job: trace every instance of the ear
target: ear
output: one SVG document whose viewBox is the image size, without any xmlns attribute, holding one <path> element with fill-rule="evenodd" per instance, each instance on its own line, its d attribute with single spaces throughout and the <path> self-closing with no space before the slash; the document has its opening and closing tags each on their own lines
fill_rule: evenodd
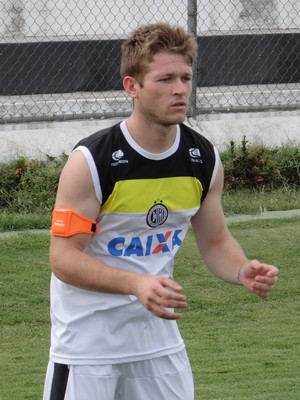
<svg viewBox="0 0 300 400">
<path fill-rule="evenodd" d="M 137 88 L 139 85 L 135 78 L 134 78 L 130 76 L 126 76 L 123 80 L 123 86 L 128 95 L 133 99 L 137 97 Z"/>
</svg>

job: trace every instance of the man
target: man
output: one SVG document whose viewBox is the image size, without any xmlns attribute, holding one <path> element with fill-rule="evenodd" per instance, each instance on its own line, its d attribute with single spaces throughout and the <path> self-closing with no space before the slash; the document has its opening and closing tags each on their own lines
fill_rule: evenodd
<svg viewBox="0 0 300 400">
<path fill-rule="evenodd" d="M 217 151 L 209 141 L 183 124 L 191 91 L 192 65 L 196 52 L 195 41 L 181 28 L 158 23 L 139 28 L 123 43 L 121 66 L 124 88 L 133 101 L 133 112 L 127 120 L 84 139 L 76 146 L 61 174 L 53 216 L 50 260 L 52 269 L 51 292 L 51 315 L 52 325 L 50 358 L 44 392 L 44 400 L 192 400 L 194 396 L 192 373 L 176 320 L 181 317 L 180 309 L 187 307 L 187 300 L 180 285 L 172 279 L 174 257 L 191 223 L 200 253 L 210 270 L 218 277 L 234 284 L 240 284 L 259 296 L 266 298 L 276 283 L 278 272 L 276 267 L 247 259 L 241 248 L 228 231 L 221 206 L 223 172 Z"/>
</svg>

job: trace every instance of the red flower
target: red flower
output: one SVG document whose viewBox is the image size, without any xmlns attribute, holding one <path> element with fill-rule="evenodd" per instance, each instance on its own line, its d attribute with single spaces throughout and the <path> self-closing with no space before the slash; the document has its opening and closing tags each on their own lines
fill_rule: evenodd
<svg viewBox="0 0 300 400">
<path fill-rule="evenodd" d="M 264 181 L 264 178 L 262 176 L 258 175 L 256 178 L 257 183 L 258 182 L 260 182 Z"/>
<path fill-rule="evenodd" d="M 15 174 L 19 176 L 21 173 L 22 172 L 22 168 L 18 168 L 15 170 Z"/>
</svg>

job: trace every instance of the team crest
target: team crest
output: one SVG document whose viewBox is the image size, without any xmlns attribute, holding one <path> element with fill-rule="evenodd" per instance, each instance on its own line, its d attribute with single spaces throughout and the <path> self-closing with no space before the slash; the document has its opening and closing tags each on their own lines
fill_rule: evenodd
<svg viewBox="0 0 300 400">
<path fill-rule="evenodd" d="M 155 201 L 153 206 L 150 209 L 147 214 L 146 221 L 149 227 L 156 227 L 162 225 L 167 220 L 168 216 L 168 211 L 167 207 L 163 204 L 162 200 L 158 200 L 160 201 Z"/>
</svg>

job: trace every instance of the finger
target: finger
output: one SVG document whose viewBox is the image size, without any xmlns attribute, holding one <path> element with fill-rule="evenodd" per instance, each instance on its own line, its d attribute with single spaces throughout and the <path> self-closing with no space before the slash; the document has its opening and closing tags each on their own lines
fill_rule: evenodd
<svg viewBox="0 0 300 400">
<path fill-rule="evenodd" d="M 178 292 L 182 291 L 182 287 L 175 281 L 171 279 L 165 277 L 161 277 L 161 284 L 165 287 L 173 290 L 174 291 Z"/>
<path fill-rule="evenodd" d="M 182 314 L 168 309 L 160 305 L 154 304 L 153 304 L 147 309 L 150 311 L 155 315 L 160 318 L 166 319 L 169 320 L 176 320 L 181 318 L 182 316 Z"/>
<path fill-rule="evenodd" d="M 275 285 L 278 279 L 279 278 L 275 275 L 268 276 L 262 276 L 260 275 L 255 277 L 255 281 L 256 283 L 260 283 L 268 285 Z"/>
<path fill-rule="evenodd" d="M 162 298 L 164 298 L 177 301 L 184 301 L 186 300 L 186 296 L 181 293 L 179 293 L 169 289 L 169 287 L 160 286 L 156 288 L 155 293 L 158 296 Z"/>
<path fill-rule="evenodd" d="M 261 275 L 273 276 L 277 276 L 279 273 L 279 269 L 276 267 L 272 265 L 266 264 L 260 264 L 256 270 L 261 272 Z"/>
<path fill-rule="evenodd" d="M 161 300 L 161 304 L 163 307 L 170 308 L 185 308 L 187 307 L 187 303 L 184 299 L 184 301 L 180 301 L 171 299 L 162 298 Z"/>
<path fill-rule="evenodd" d="M 182 317 L 182 313 L 174 312 L 173 309 L 182 309 L 187 307 L 187 303 L 184 296 L 184 300 L 178 300 L 171 298 L 167 298 L 163 296 L 157 295 L 152 297 L 151 301 L 147 304 L 147 309 L 152 312 L 157 316 L 161 318 L 168 319 L 178 319 Z M 168 290 L 166 294 L 170 296 L 170 292 Z"/>
<path fill-rule="evenodd" d="M 279 273 L 279 269 L 275 267 L 276 268 L 271 269 L 273 270 L 268 271 L 266 275 L 270 277 L 274 277 L 278 278 Z"/>
<path fill-rule="evenodd" d="M 274 285 L 266 284 L 260 284 L 256 282 L 255 281 L 252 285 L 251 289 L 253 293 L 257 294 L 259 296 L 264 298 L 268 297 L 270 293 L 274 287 Z"/>
<path fill-rule="evenodd" d="M 171 301 L 185 302 L 186 301 L 186 297 L 185 295 L 174 292 L 168 291 L 170 290 L 167 290 L 163 293 L 161 293 L 161 297 L 167 299 Z"/>
<path fill-rule="evenodd" d="M 182 316 L 182 314 L 180 313 L 171 311 L 163 307 L 159 307 L 156 311 L 155 315 L 161 318 L 169 320 L 177 320 L 181 318 Z"/>
<path fill-rule="evenodd" d="M 263 290 L 258 288 L 252 287 L 251 289 L 252 293 L 253 293 L 262 298 L 266 298 L 268 297 L 270 292 L 268 291 Z"/>
<path fill-rule="evenodd" d="M 156 292 L 153 293 L 155 294 L 151 299 L 153 304 L 157 304 L 158 306 L 162 306 L 168 308 L 186 308 L 187 306 L 186 297 L 185 295 L 170 291 L 170 290 L 162 288 L 157 288 Z"/>
<path fill-rule="evenodd" d="M 279 271 L 279 269 L 278 268 L 274 266 L 269 264 L 261 263 L 259 261 L 255 260 L 253 260 L 250 265 L 253 272 L 254 272 L 258 275 L 278 275 Z"/>
</svg>

